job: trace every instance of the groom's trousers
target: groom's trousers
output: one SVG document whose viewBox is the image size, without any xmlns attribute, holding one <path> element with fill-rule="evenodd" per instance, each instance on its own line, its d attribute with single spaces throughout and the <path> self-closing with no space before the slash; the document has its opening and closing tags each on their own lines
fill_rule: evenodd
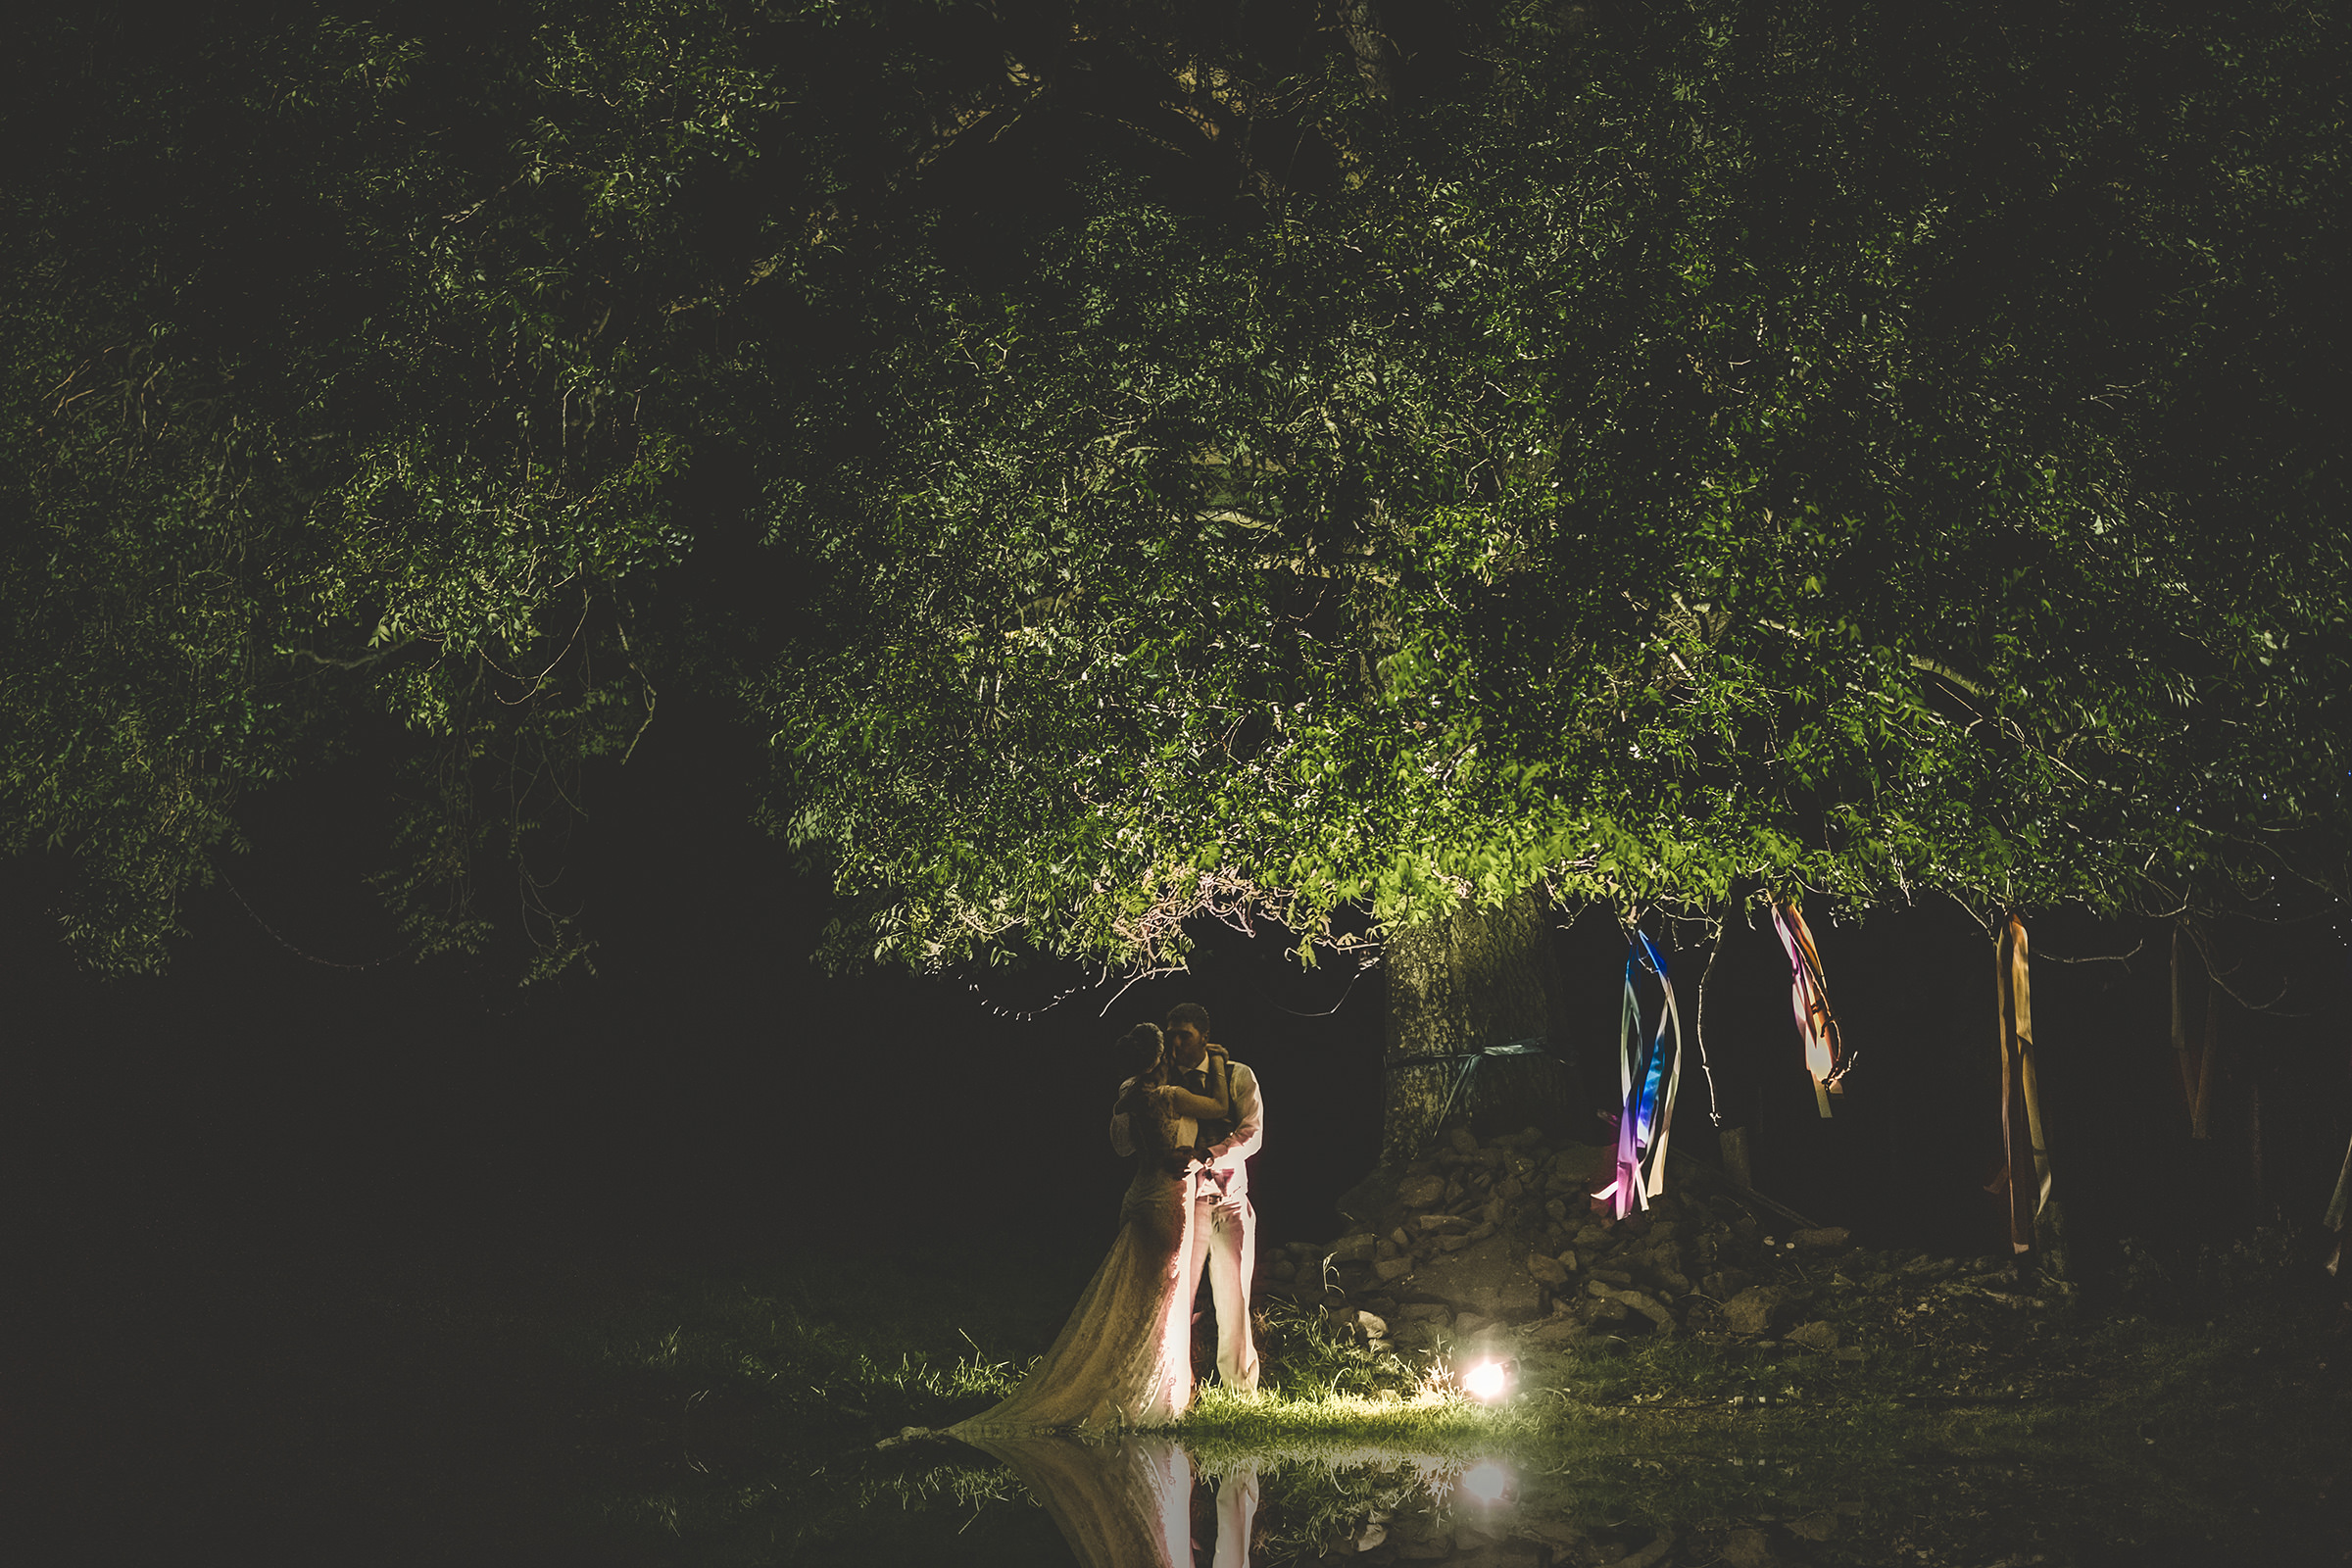
<svg viewBox="0 0 2352 1568">
<path fill-rule="evenodd" d="M 1248 1292 L 1254 1268 L 1255 1219 L 1247 1192 L 1227 1195 L 1205 1180 L 1195 1202 L 1193 1240 L 1183 1279 L 1182 1298 L 1190 1311 L 1205 1261 L 1217 1323 L 1217 1366 L 1220 1379 L 1229 1387 L 1243 1393 L 1255 1393 L 1259 1378 L 1259 1362 L 1254 1344 Z"/>
</svg>

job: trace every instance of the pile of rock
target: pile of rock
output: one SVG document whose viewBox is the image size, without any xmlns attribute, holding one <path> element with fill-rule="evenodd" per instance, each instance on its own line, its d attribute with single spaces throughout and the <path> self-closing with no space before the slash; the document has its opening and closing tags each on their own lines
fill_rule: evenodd
<svg viewBox="0 0 2352 1568">
<path fill-rule="evenodd" d="M 1804 1264 L 1846 1252 L 1850 1240 L 1844 1229 L 1766 1229 L 1771 1215 L 1717 1182 L 1669 1191 L 1643 1211 L 1612 1224 L 1592 1196 L 1610 1179 L 1612 1151 L 1601 1147 L 1548 1144 L 1536 1128 L 1483 1141 L 1456 1126 L 1432 1157 L 1369 1178 L 1341 1200 L 1350 1228 L 1335 1242 L 1269 1249 L 1262 1254 L 1257 1297 L 1285 1296 L 1407 1348 L 1425 1349 L 1510 1333 L 1518 1343 L 1554 1348 L 1596 1334 L 1692 1334 L 1712 1338 L 1779 1339 L 1819 1352 L 1838 1350 L 1838 1329 L 1809 1315 L 1813 1296 Z"/>
</svg>

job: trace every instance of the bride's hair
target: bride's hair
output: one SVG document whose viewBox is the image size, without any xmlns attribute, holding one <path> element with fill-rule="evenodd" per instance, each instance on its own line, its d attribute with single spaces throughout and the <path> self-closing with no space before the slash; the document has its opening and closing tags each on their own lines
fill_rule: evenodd
<svg viewBox="0 0 2352 1568">
<path fill-rule="evenodd" d="M 1162 1031 L 1156 1026 L 1147 1022 L 1136 1026 L 1118 1039 L 1115 1050 L 1132 1074 L 1138 1076 L 1149 1072 L 1157 1062 L 1164 1048 Z"/>
</svg>

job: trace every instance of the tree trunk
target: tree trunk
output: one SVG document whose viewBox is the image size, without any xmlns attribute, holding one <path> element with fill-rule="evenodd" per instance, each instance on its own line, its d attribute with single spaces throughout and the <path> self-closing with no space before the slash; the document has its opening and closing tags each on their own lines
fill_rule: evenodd
<svg viewBox="0 0 2352 1568">
<path fill-rule="evenodd" d="M 1487 1047 L 1550 1035 L 1550 1002 L 1558 986 L 1549 920 L 1532 891 L 1487 912 L 1461 910 L 1425 926 L 1388 931 L 1384 940 L 1388 984 L 1387 1072 L 1382 1163 L 1396 1166 L 1418 1156 L 1439 1128 L 1441 1114 L 1466 1064 L 1459 1060 L 1411 1065 L 1412 1058 L 1455 1056 Z M 1547 1056 L 1482 1058 L 1452 1103 L 1452 1115 L 1468 1110 L 1478 1131 L 1489 1136 L 1536 1124 L 1555 1133 L 1568 1131 L 1577 1100 L 1567 1067 Z"/>
<path fill-rule="evenodd" d="M 2184 995 L 2185 942 L 2182 925 L 2176 921 L 2171 936 L 2171 1033 L 2185 1104 L 2193 1118 L 2198 1099 L 2197 1067 L 2188 1043 L 2187 1008 Z"/>
</svg>

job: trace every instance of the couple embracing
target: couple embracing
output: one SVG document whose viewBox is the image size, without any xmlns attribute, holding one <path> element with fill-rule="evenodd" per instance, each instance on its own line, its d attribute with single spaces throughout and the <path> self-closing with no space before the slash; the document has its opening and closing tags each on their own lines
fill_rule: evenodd
<svg viewBox="0 0 2352 1568">
<path fill-rule="evenodd" d="M 1203 1266 L 1209 1275 L 1217 1322 L 1219 1378 L 1235 1390 L 1254 1394 L 1259 1371 L 1247 1299 L 1256 1242 L 1246 1165 L 1262 1141 L 1262 1106 L 1254 1074 L 1210 1041 L 1208 1014 L 1195 1004 L 1172 1008 L 1164 1031 L 1145 1023 L 1122 1036 L 1117 1047 L 1134 1074 L 1120 1085 L 1109 1129 L 1113 1148 L 1136 1163 L 1121 1208 L 1119 1234 L 1048 1353 L 1007 1400 L 952 1430 L 963 1435 L 1066 1428 L 1091 1432 L 1163 1425 L 1184 1414 L 1194 1396 L 1190 1335 L 1193 1302 Z"/>
</svg>

